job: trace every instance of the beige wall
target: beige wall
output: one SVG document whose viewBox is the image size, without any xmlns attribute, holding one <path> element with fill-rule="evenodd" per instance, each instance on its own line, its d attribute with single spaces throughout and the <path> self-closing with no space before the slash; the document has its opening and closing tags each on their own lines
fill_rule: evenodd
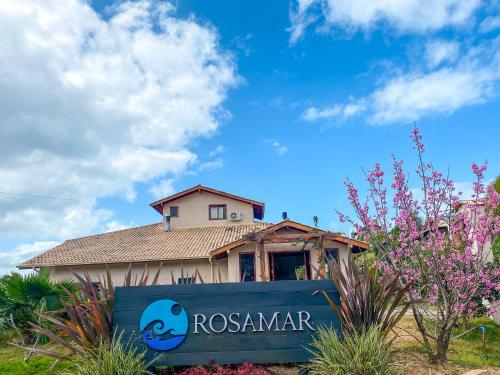
<svg viewBox="0 0 500 375">
<path fill-rule="evenodd" d="M 199 260 L 190 260 L 174 262 L 164 262 L 159 279 L 159 284 L 164 285 L 172 283 L 172 272 L 176 282 L 181 276 L 181 268 L 184 273 L 184 277 L 191 277 L 198 270 L 204 282 L 208 283 L 212 282 L 211 267 L 208 259 L 201 259 Z M 90 265 L 86 266 L 70 267 L 55 267 L 52 277 L 55 279 L 74 278 L 72 271 L 83 275 L 84 271 L 89 273 L 93 281 L 99 281 L 99 277 L 106 276 L 106 269 L 104 265 Z M 115 286 L 123 285 L 124 277 L 128 269 L 128 264 L 121 264 L 117 265 L 109 265 L 109 269 Z M 144 263 L 133 266 L 132 275 L 139 279 L 144 269 Z M 149 279 L 151 282 L 156 273 L 158 265 L 157 263 L 149 263 Z M 227 261 L 225 267 L 221 264 L 222 273 L 227 276 Z"/>
<path fill-rule="evenodd" d="M 192 276 L 197 269 L 205 283 L 218 282 L 240 282 L 239 257 L 239 253 L 246 252 L 252 253 L 256 252 L 256 245 L 249 244 L 240 247 L 231 251 L 228 256 L 219 260 L 212 259 L 212 265 L 208 259 L 177 261 L 164 262 L 163 266 L 159 279 L 159 284 L 164 285 L 168 285 L 172 283 L 172 272 L 176 282 L 181 276 L 182 269 L 185 277 Z M 57 280 L 68 278 L 74 278 L 72 270 L 83 275 L 84 272 L 88 272 L 93 281 L 99 281 L 99 277 L 103 278 L 106 273 L 106 269 L 104 265 L 89 265 L 87 266 L 55 267 L 52 277 Z M 266 273 L 269 277 L 269 259 L 266 253 L 273 252 L 300 251 L 303 244 L 265 244 L 266 255 L 265 260 Z M 128 264 L 109 265 L 109 267 L 114 285 L 119 286 L 123 284 L 123 280 L 128 268 Z M 347 245 L 341 243 L 330 241 L 325 241 L 325 248 L 339 248 L 339 260 L 347 262 L 348 252 Z M 318 270 L 320 266 L 318 260 L 320 253 L 318 250 L 312 249 L 309 244 L 305 249 L 310 251 L 310 264 Z M 132 275 L 139 279 L 144 269 L 144 263 L 133 265 Z M 149 263 L 149 280 L 151 281 L 155 275 L 158 263 Z M 260 261 L 257 253 L 255 256 L 255 264 L 257 280 L 260 281 Z M 314 270 L 311 266 L 311 273 L 314 278 Z"/>
<path fill-rule="evenodd" d="M 168 212 L 170 206 L 179 206 L 179 217 L 172 217 L 171 222 L 172 228 L 199 226 L 221 225 L 240 224 L 249 224 L 253 223 L 253 208 L 251 204 L 242 202 L 225 197 L 210 193 L 205 191 L 201 191 L 189 195 L 174 201 L 164 206 L 164 210 L 163 217 Z M 223 204 L 227 205 L 227 220 L 209 220 L 209 205 L 216 205 Z M 230 213 L 236 211 L 241 212 L 241 221 L 233 221 L 229 220 Z"/>
</svg>

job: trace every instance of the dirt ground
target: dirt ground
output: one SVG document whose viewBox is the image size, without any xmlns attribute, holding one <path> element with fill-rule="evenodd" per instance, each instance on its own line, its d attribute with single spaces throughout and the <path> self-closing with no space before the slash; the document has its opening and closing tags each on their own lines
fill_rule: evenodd
<svg viewBox="0 0 500 375">
<path fill-rule="evenodd" d="M 402 368 L 401 374 L 416 375 L 500 375 L 500 369 L 490 368 L 474 369 L 448 365 L 446 368 L 430 365 L 417 361 L 413 363 L 409 363 Z M 277 375 L 299 375 L 299 368 L 295 366 L 286 367 L 280 366 L 275 366 L 267 368 Z"/>
<path fill-rule="evenodd" d="M 395 346 L 398 351 L 396 355 L 396 361 L 401 365 L 401 374 L 416 375 L 500 375 L 500 368 L 485 367 L 478 369 L 479 368 L 465 367 L 450 363 L 445 366 L 430 365 L 426 356 L 412 351 L 406 351 L 405 347 L 413 342 L 416 343 L 416 337 L 419 337 L 419 333 L 414 326 L 413 319 L 409 318 L 405 318 L 398 324 L 397 337 L 394 342 Z M 299 367 L 295 366 L 273 366 L 267 368 L 277 375 L 299 375 Z"/>
</svg>

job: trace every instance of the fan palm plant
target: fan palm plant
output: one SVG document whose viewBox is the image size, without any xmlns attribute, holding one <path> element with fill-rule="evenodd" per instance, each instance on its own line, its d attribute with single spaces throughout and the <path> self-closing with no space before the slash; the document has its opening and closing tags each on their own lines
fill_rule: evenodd
<svg viewBox="0 0 500 375">
<path fill-rule="evenodd" d="M 21 331 L 25 331 L 30 327 L 28 322 L 33 321 L 37 321 L 37 314 L 44 311 L 54 311 L 62 308 L 62 302 L 66 297 L 66 291 L 76 291 L 77 287 L 76 283 L 70 280 L 62 280 L 56 281 L 51 279 L 51 270 L 47 268 L 43 268 L 38 271 L 25 275 L 14 273 L 5 276 L 0 279 L 0 317 L 6 320 L 13 322 Z"/>
</svg>

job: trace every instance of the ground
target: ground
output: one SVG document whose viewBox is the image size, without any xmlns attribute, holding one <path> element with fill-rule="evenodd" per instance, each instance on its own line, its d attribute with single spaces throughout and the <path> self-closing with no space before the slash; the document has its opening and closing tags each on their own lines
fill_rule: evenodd
<svg viewBox="0 0 500 375">
<path fill-rule="evenodd" d="M 446 367 L 430 366 L 417 341 L 418 335 L 412 317 L 408 316 L 403 319 L 398 326 L 398 337 L 395 343 L 397 350 L 396 359 L 400 362 L 403 374 L 422 375 L 487 375 L 500 374 L 500 326 L 485 318 L 475 319 L 457 328 L 454 333 L 455 336 L 467 330 L 472 328 L 471 332 L 452 342 L 449 355 L 449 363 Z M 0 337 L 0 374 L 25 375 L 35 374 L 54 375 L 67 366 L 60 363 L 53 366 L 53 359 L 39 356 L 32 357 L 26 364 L 23 360 L 23 350 L 6 344 L 7 339 Z M 273 366 L 269 369 L 277 375 L 298 375 L 298 366 Z M 480 323 L 486 328 L 486 347 L 483 351 L 482 338 L 478 327 Z"/>
<path fill-rule="evenodd" d="M 418 342 L 420 338 L 412 316 L 406 316 L 398 325 L 398 337 L 395 343 L 397 350 L 397 358 L 405 368 L 404 372 L 419 375 L 435 374 L 440 375 L 460 375 L 465 374 L 474 369 L 486 370 L 482 375 L 500 374 L 500 326 L 487 318 L 474 319 L 457 327 L 452 336 L 456 336 L 472 328 L 470 332 L 451 342 L 448 358 L 449 362 L 446 367 L 428 365 L 427 358 Z M 479 325 L 483 325 L 486 329 L 486 341 L 484 350 Z"/>
</svg>

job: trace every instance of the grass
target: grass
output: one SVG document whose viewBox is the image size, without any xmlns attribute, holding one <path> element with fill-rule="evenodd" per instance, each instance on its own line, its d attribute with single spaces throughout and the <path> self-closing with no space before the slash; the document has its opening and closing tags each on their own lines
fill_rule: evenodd
<svg viewBox="0 0 500 375">
<path fill-rule="evenodd" d="M 450 364 L 465 367 L 500 367 L 500 325 L 487 318 L 477 318 L 471 320 L 465 324 L 462 324 L 453 330 L 452 338 L 472 329 L 471 331 L 451 342 L 448 355 L 448 360 Z M 408 334 L 401 332 L 401 338 L 397 340 L 396 347 L 405 358 L 418 357 L 425 359 L 422 347 L 415 338 Z M 413 318 L 408 316 L 402 319 L 398 326 L 410 332 L 420 339 L 420 335 L 416 329 Z M 481 324 L 486 328 L 486 349 L 483 349 L 481 330 L 477 327 Z"/>
<path fill-rule="evenodd" d="M 34 374 L 47 375 L 52 375 L 59 374 L 60 371 L 67 368 L 68 364 L 58 363 L 53 367 L 54 361 L 52 358 L 37 355 L 30 358 L 28 362 L 24 362 L 23 358 L 24 352 L 23 350 L 6 343 L 11 339 L 11 335 L 2 334 L 0 337 L 0 374 L 19 375 L 30 375 Z"/>
<path fill-rule="evenodd" d="M 471 328 L 477 327 L 451 343 L 448 358 L 451 365 L 461 367 L 500 367 L 500 326 L 487 318 L 478 318 L 460 326 L 454 330 L 453 336 L 457 336 Z M 26 364 L 23 360 L 23 350 L 5 343 L 10 339 L 0 334 L 0 374 L 25 375 L 37 374 L 48 375 L 54 375 L 67 368 L 67 364 L 59 363 L 52 367 L 53 359 L 41 356 L 33 356 Z M 411 361 L 418 357 L 421 362 L 426 362 L 420 343 L 410 335 L 401 332 L 401 337 L 396 343 L 396 347 L 404 360 Z M 419 334 L 416 330 L 413 318 L 407 315 L 398 325 L 411 332 L 419 338 Z M 481 323 L 487 330 L 486 350 L 483 350 L 481 333 L 478 327 Z"/>
<path fill-rule="evenodd" d="M 0 346 L 0 374 L 19 375 L 27 375 L 36 374 L 53 375 L 57 374 L 68 366 L 61 363 L 56 364 L 53 368 L 52 367 L 54 360 L 48 357 L 38 356 L 31 357 L 28 362 L 23 362 L 23 350 L 15 347 L 7 346 Z"/>
<path fill-rule="evenodd" d="M 500 367 L 500 325 L 487 318 L 477 318 L 453 331 L 453 336 L 457 336 L 469 329 L 476 327 L 475 329 L 456 340 L 452 341 L 450 352 L 449 360 L 458 364 L 470 366 L 487 366 Z M 486 329 L 486 349 L 483 350 L 482 336 L 479 328 L 477 328 L 479 324 L 483 325 Z"/>
</svg>

